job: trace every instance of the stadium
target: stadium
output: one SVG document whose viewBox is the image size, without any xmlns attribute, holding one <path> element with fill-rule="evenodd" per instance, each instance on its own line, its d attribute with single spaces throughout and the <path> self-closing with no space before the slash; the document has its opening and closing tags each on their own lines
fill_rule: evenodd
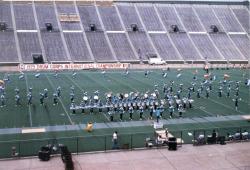
<svg viewBox="0 0 250 170">
<path fill-rule="evenodd" d="M 202 0 L 198 1 L 186 0 L 177 1 L 167 0 L 150 1 L 146 0 L 47 0 L 0 0 L 0 169 L 118 169 L 134 170 L 141 169 L 207 169 L 220 170 L 250 169 L 250 74 L 249 70 L 250 48 L 250 22 L 249 1 L 239 0 Z M 195 153 L 203 153 L 208 156 L 200 157 Z M 217 166 L 205 162 L 216 162 Z M 141 160 L 136 157 L 146 158 Z"/>
</svg>

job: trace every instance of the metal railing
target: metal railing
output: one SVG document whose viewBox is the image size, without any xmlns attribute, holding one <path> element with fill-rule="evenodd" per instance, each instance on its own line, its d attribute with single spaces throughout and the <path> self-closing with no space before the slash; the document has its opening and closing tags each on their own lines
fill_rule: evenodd
<svg viewBox="0 0 250 170">
<path fill-rule="evenodd" d="M 113 149 L 112 134 L 108 135 L 86 136 L 81 136 L 58 138 L 36 139 L 24 140 L 0 141 L 0 159 L 16 157 L 20 157 L 37 156 L 38 152 L 42 146 L 51 145 L 55 145 L 62 144 L 68 147 L 69 151 L 77 154 L 85 152 L 94 152 L 101 151 L 105 152 Z M 186 144 L 194 144 L 194 142 L 197 138 L 199 134 L 204 134 L 206 141 L 208 135 L 211 135 L 214 129 L 220 136 L 225 136 L 227 140 L 228 134 L 234 134 L 237 132 L 243 133 L 246 129 L 246 131 L 250 132 L 250 126 L 243 126 L 241 127 L 231 127 L 215 128 L 188 130 L 169 130 L 169 132 L 172 136 L 176 137 L 179 145 Z M 130 150 L 140 148 L 146 148 L 146 139 L 149 138 L 155 141 L 157 135 L 153 132 L 148 133 L 118 134 L 118 149 Z M 155 144 L 154 147 L 162 147 L 162 145 Z M 13 154 L 13 148 L 16 151 Z"/>
</svg>

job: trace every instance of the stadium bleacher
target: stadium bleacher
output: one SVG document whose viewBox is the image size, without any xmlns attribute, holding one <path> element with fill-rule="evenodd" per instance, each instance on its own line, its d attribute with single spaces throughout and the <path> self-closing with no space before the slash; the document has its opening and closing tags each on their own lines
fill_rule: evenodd
<svg viewBox="0 0 250 170">
<path fill-rule="evenodd" d="M 86 33 L 90 47 L 94 56 L 97 61 L 115 61 L 115 59 L 112 54 L 106 39 L 104 33 L 102 32 L 86 32 Z"/>
<path fill-rule="evenodd" d="M 39 28 L 41 29 L 45 29 L 46 27 L 45 28 L 45 23 L 50 23 L 52 24 L 54 29 L 58 29 L 58 25 L 55 12 L 53 5 L 45 4 L 36 4 L 35 7 L 36 5 L 36 10 L 37 20 L 39 24 Z"/>
<path fill-rule="evenodd" d="M 0 52 L 1 50 L 0 55 L 1 62 L 18 62 L 17 51 L 15 42 L 14 33 L 12 32 L 0 32 Z"/>
<path fill-rule="evenodd" d="M 36 30 L 34 14 L 33 13 L 32 4 L 28 3 L 26 4 L 15 4 L 13 5 L 14 13 L 16 28 L 18 30 Z"/>
<path fill-rule="evenodd" d="M 213 60 L 235 60 L 244 61 L 249 60 L 249 46 L 250 42 L 249 35 L 249 10 L 246 6 L 240 5 L 169 4 L 145 3 L 114 3 L 111 5 L 100 5 L 52 2 L 20 2 L 18 3 L 0 2 L 0 23 L 6 24 L 7 29 L 0 32 L 1 51 L 0 58 L 0 63 L 8 63 L 12 62 L 21 63 L 32 63 L 32 54 L 37 53 L 42 54 L 46 62 L 115 62 L 119 61 L 124 62 L 146 61 L 148 55 L 153 54 L 167 61 L 178 60 L 198 61 Z M 211 25 L 218 27 L 218 33 L 212 33 Z M 46 30 L 46 22 L 52 26 L 52 31 Z"/>
<path fill-rule="evenodd" d="M 250 56 L 249 55 L 249 50 L 250 42 L 248 37 L 246 36 L 248 35 L 244 35 L 245 34 L 241 35 L 230 35 L 230 37 L 233 41 L 240 51 L 245 57 L 245 58 L 249 60 Z"/>
<path fill-rule="evenodd" d="M 249 33 L 250 31 L 249 22 L 245 22 L 249 20 L 249 12 L 246 8 L 239 6 L 234 7 L 233 5 L 232 10 L 233 12 L 243 28 L 245 29 L 245 31 Z"/>
<path fill-rule="evenodd" d="M 56 4 L 57 14 L 58 15 L 77 15 L 77 13 L 75 9 L 74 4 Z M 60 22 L 62 29 L 63 30 L 81 30 L 80 27 L 80 23 L 78 22 Z"/>
<path fill-rule="evenodd" d="M 220 54 L 211 40 L 210 40 L 208 35 L 204 34 L 192 34 L 191 37 L 197 47 L 202 55 L 203 56 L 209 60 L 222 60 L 224 59 L 222 55 L 220 55 Z"/>
<path fill-rule="evenodd" d="M 114 6 L 102 6 L 98 7 L 98 10 L 100 14 L 101 19 L 104 25 L 106 31 L 119 31 L 123 30 L 121 23 L 121 22 L 118 17 L 118 15 Z"/>
<path fill-rule="evenodd" d="M 84 40 L 83 34 L 81 33 L 64 33 L 65 40 L 71 56 L 71 59 L 76 62 L 79 61 L 91 61 L 92 59 L 88 51 L 87 46 Z"/>
<path fill-rule="evenodd" d="M 176 60 L 181 59 L 180 56 L 170 41 L 170 40 L 167 35 L 163 34 L 150 34 L 152 40 L 155 45 L 155 46 L 161 57 L 165 60 Z"/>
<path fill-rule="evenodd" d="M 127 39 L 125 34 L 121 33 L 109 33 L 108 36 L 110 40 L 112 46 L 114 50 L 118 60 L 121 61 L 132 61 L 136 59 L 135 54 L 134 54 L 132 49 Z"/>
<path fill-rule="evenodd" d="M 21 33 L 17 33 L 19 41 L 20 50 L 22 58 L 22 61 L 25 63 L 32 63 L 32 54 L 40 54 L 42 53 L 38 38 L 38 34 L 36 33 L 34 33 L 20 32 Z"/>
<path fill-rule="evenodd" d="M 61 37 L 59 32 L 42 32 L 41 35 L 42 35 L 42 39 L 45 51 L 45 55 L 47 56 L 48 61 L 66 61 L 68 60 L 66 55 L 66 51 L 65 51 Z"/>
</svg>

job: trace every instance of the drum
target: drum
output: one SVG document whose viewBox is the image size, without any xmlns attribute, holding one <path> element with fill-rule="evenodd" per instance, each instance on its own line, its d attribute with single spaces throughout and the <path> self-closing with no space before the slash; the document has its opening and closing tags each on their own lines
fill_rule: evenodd
<svg viewBox="0 0 250 170">
<path fill-rule="evenodd" d="M 87 96 L 84 96 L 83 99 L 85 102 L 89 99 L 88 98 Z"/>
<path fill-rule="evenodd" d="M 99 100 L 99 98 L 96 94 L 94 97 L 94 100 Z"/>
</svg>

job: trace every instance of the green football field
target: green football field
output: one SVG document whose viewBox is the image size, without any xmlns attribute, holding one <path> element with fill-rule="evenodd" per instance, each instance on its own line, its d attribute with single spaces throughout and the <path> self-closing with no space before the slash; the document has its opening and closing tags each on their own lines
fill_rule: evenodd
<svg viewBox="0 0 250 170">
<path fill-rule="evenodd" d="M 180 72 L 172 68 L 170 71 L 165 71 L 168 75 L 164 78 L 162 75 L 162 70 L 151 70 L 147 78 L 144 75 L 145 70 L 130 70 L 129 75 L 125 76 L 123 71 L 113 71 L 115 70 L 106 71 L 105 76 L 99 71 L 93 71 L 89 70 L 76 72 L 77 74 L 75 78 L 72 77 L 72 71 L 67 71 L 59 72 L 57 78 L 54 77 L 54 72 L 42 72 L 39 78 L 34 77 L 37 72 L 24 72 L 24 80 L 19 80 L 20 73 L 9 73 L 10 77 L 10 81 L 5 84 L 6 100 L 6 106 L 0 108 L 0 129 L 8 129 L 21 128 L 28 128 L 46 126 L 73 125 L 85 124 L 89 122 L 110 124 L 110 121 L 105 109 L 101 114 L 96 111 L 91 115 L 88 110 L 84 113 L 78 111 L 74 115 L 70 109 L 70 87 L 74 85 L 75 91 L 75 104 L 80 104 L 83 96 L 83 92 L 88 92 L 88 95 L 94 95 L 95 90 L 99 90 L 101 99 L 105 100 L 105 94 L 111 92 L 114 94 L 136 92 L 143 93 L 154 90 L 156 83 L 161 96 L 163 98 L 163 84 L 174 80 L 174 92 L 178 88 L 179 84 L 183 84 L 184 90 L 183 95 L 187 93 L 187 88 L 191 86 L 193 79 L 195 69 L 184 69 Z M 182 136 L 188 138 L 186 131 L 201 129 L 225 128 L 221 131 L 226 132 L 228 127 L 233 127 L 231 131 L 236 131 L 237 127 L 244 126 L 248 126 L 248 130 L 250 125 L 246 120 L 228 120 L 188 123 L 182 123 L 181 119 L 189 118 L 195 120 L 198 118 L 243 115 L 250 115 L 250 103 L 249 105 L 250 93 L 249 88 L 244 83 L 246 78 L 249 78 L 249 70 L 232 69 L 228 70 L 218 70 L 214 69 L 209 71 L 217 77 L 213 84 L 213 88 L 209 98 L 206 98 L 203 93 L 199 99 L 196 96 L 196 92 L 192 94 L 192 99 L 194 99 L 193 108 L 188 110 L 183 114 L 183 118 L 178 118 L 178 113 L 176 110 L 172 119 L 179 121 L 175 124 L 165 125 L 171 130 L 173 134 L 177 131 L 184 131 Z M 102 143 L 108 141 L 103 139 L 102 135 L 111 135 L 114 130 L 118 130 L 120 134 L 130 134 L 141 133 L 141 139 L 134 138 L 133 142 L 135 146 L 141 146 L 135 142 L 140 141 L 153 134 L 153 130 L 152 126 L 130 126 L 132 127 L 111 128 L 113 127 L 103 129 L 101 128 L 95 129 L 91 134 L 83 130 L 55 131 L 40 133 L 23 134 L 19 133 L 12 133 L 0 134 L 0 141 L 6 141 L 25 140 L 33 139 L 38 140 L 47 138 L 80 137 L 84 137 L 88 138 L 97 136 L 96 143 L 91 140 L 83 144 L 87 149 L 77 149 L 85 151 L 103 150 L 103 147 L 99 146 L 98 141 Z M 219 82 L 223 80 L 224 74 L 230 75 L 228 81 L 232 81 L 231 97 L 227 97 L 225 92 L 220 99 L 218 95 Z M 240 81 L 239 94 L 240 99 L 238 111 L 235 110 L 233 98 L 235 98 L 234 86 L 236 81 Z M 52 95 L 58 86 L 60 86 L 62 95 L 59 99 L 59 105 L 53 105 L 53 99 Z M 49 96 L 45 101 L 45 105 L 40 105 L 39 97 L 39 93 L 43 91 L 47 87 Z M 20 89 L 21 106 L 15 106 L 15 87 Z M 196 89 L 204 78 L 205 71 L 198 68 L 197 77 L 198 79 Z M 32 105 L 27 105 L 27 92 L 29 87 L 32 87 Z M 167 108 L 163 114 L 163 120 L 169 120 L 169 113 Z M 13 145 L 13 143 L 0 143 L 0 146 L 5 146 L 7 148 Z M 129 122 L 129 114 L 125 113 L 123 122 Z M 148 121 L 149 115 L 147 110 L 142 121 Z M 139 121 L 139 114 L 134 113 L 134 121 Z M 114 118 L 114 122 L 120 122 L 118 113 Z M 4 79 L 7 73 L 0 73 L 0 79 Z M 61 139 L 62 143 L 72 139 Z M 124 137 L 124 139 L 129 141 L 131 137 Z M 32 155 L 34 151 L 23 155 Z M 182 73 L 181 77 L 177 78 L 178 73 Z M 45 143 L 43 142 L 36 144 L 40 146 Z M 30 141 L 26 146 L 32 146 Z M 181 135 L 177 132 L 176 136 Z M 71 143 L 70 146 L 76 146 Z M 74 144 L 74 139 L 71 140 Z M 75 151 L 75 148 L 70 149 Z"/>
</svg>

